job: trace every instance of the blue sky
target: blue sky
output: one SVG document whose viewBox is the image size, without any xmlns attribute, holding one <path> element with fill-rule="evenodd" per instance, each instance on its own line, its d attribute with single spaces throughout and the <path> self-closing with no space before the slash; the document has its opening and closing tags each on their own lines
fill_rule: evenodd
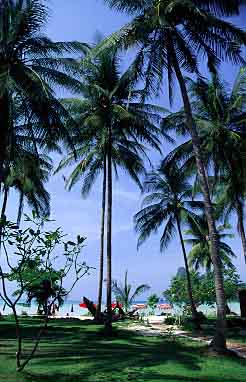
<svg viewBox="0 0 246 382">
<path fill-rule="evenodd" d="M 120 174 L 120 180 L 114 183 L 113 244 L 113 277 L 121 280 L 127 268 L 129 272 L 129 279 L 134 283 L 148 283 L 152 288 L 151 292 L 155 292 L 159 294 L 167 287 L 171 277 L 176 273 L 178 267 L 183 266 L 183 261 L 179 241 L 175 238 L 164 255 L 159 253 L 159 235 L 154 236 L 137 252 L 136 246 L 137 238 L 133 228 L 133 216 L 138 210 L 141 204 L 141 195 L 132 182 L 125 174 Z M 100 196 L 101 184 L 101 179 L 99 178 L 90 196 L 85 200 L 81 198 L 79 184 L 70 192 L 64 191 L 64 183 L 61 173 L 51 178 L 48 188 L 52 199 L 52 218 L 71 236 L 79 234 L 87 236 L 87 244 L 84 250 L 84 257 L 89 265 L 97 267 L 99 252 L 100 208 L 101 202 Z M 103 3 L 103 0 L 50 0 L 51 16 L 47 29 L 47 33 L 53 40 L 77 40 L 87 42 L 93 42 L 97 30 L 106 35 L 116 30 L 127 21 L 126 16 L 109 10 Z M 93 271 L 89 277 L 84 278 L 71 294 L 71 298 L 79 298 L 84 295 L 95 299 L 97 288 L 97 271 Z M 246 268 L 242 260 L 241 249 L 241 244 L 238 237 L 230 242 L 238 257 L 236 263 L 243 278 L 246 279 Z M 238 69 L 224 64 L 223 72 L 227 81 L 232 81 Z M 9 208 L 9 216 L 14 218 L 16 214 L 16 199 L 13 194 Z M 165 94 L 157 101 L 161 104 L 167 106 L 167 98 Z M 242 26 L 245 22 L 242 15 L 234 21 Z M 163 146 L 164 156 L 168 151 L 169 147 Z M 160 159 L 157 155 L 153 154 L 155 162 Z M 180 103 L 177 96 L 175 107 Z"/>
</svg>

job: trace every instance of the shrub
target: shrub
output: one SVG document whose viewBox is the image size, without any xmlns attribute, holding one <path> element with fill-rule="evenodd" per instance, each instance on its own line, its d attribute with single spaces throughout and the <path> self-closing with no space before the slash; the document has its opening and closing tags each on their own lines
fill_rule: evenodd
<svg viewBox="0 0 246 382">
<path fill-rule="evenodd" d="M 170 325 L 174 325 L 176 323 L 177 319 L 175 316 L 168 316 L 165 320 L 165 324 Z"/>
</svg>

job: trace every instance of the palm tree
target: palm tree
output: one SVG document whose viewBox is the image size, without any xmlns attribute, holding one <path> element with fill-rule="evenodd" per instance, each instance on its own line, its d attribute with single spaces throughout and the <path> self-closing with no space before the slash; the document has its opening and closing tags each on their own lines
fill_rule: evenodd
<svg viewBox="0 0 246 382">
<path fill-rule="evenodd" d="M 243 215 L 244 217 L 245 184 L 243 180 L 245 175 L 245 145 L 246 143 L 245 134 L 242 128 L 245 122 L 246 80 L 246 70 L 240 69 L 239 73 L 233 85 L 231 91 L 226 83 L 222 82 L 217 76 L 213 76 L 211 81 L 200 80 L 194 81 L 189 80 L 189 91 L 194 119 L 198 128 L 199 132 L 204 161 L 207 169 L 212 169 L 214 176 L 211 182 L 217 206 L 217 210 L 224 213 L 226 218 L 232 213 L 236 212 L 238 220 L 238 230 L 241 238 L 245 262 L 246 260 L 246 239 Z M 187 172 L 193 174 L 196 172 L 194 155 L 191 141 L 186 141 L 167 156 L 166 162 L 178 161 L 185 164 Z M 163 126 L 166 130 L 175 130 L 179 134 L 184 134 L 186 130 L 186 126 L 184 109 L 176 113 L 171 114 L 164 119 Z"/>
<path fill-rule="evenodd" d="M 48 216 L 50 211 L 50 199 L 49 194 L 45 188 L 45 184 L 48 180 L 52 167 L 52 163 L 50 158 L 43 152 L 51 150 L 59 150 L 57 143 L 51 141 L 45 137 L 38 135 L 37 124 L 29 119 L 28 121 L 23 108 L 23 102 L 16 96 L 11 99 L 11 119 L 8 139 L 9 143 L 6 148 L 4 165 L 5 171 L 5 176 L 3 180 L 4 189 L 2 211 L 2 218 L 4 218 L 8 200 L 9 190 L 13 189 L 19 193 L 19 204 L 17 220 L 19 226 L 24 205 L 25 199 L 32 210 L 35 211 L 37 216 Z"/>
<path fill-rule="evenodd" d="M 42 155 L 37 156 L 26 152 L 22 152 L 22 156 L 17 158 L 16 162 L 11 164 L 8 174 L 4 183 L 7 189 L 11 188 L 15 190 L 19 193 L 19 205 L 17 217 L 17 225 L 20 225 L 25 199 L 32 211 L 35 211 L 36 215 L 46 217 L 50 215 L 50 196 L 48 192 L 45 188 L 45 184 L 48 180 L 52 167 L 50 159 L 46 156 Z"/>
<path fill-rule="evenodd" d="M 187 282 L 187 288 L 190 301 L 190 305 L 192 310 L 192 317 L 195 323 L 197 323 L 197 312 L 193 297 L 187 256 L 181 228 L 183 222 L 190 216 L 194 215 L 191 209 L 203 207 L 203 203 L 189 200 L 192 193 L 192 188 L 186 181 L 178 169 L 174 167 L 161 166 L 157 171 L 148 175 L 144 184 L 144 191 L 148 193 L 143 202 L 143 209 L 135 215 L 135 226 L 139 236 L 138 245 L 141 245 L 151 234 L 156 232 L 164 224 L 163 233 L 160 240 L 160 249 L 162 253 L 169 244 L 177 229 L 183 254 L 186 272 Z"/>
<path fill-rule="evenodd" d="M 5 0 L 1 2 L 0 11 L 0 122 L 1 129 L 0 138 L 0 184 L 5 180 L 4 165 L 11 135 L 12 107 L 12 99 L 17 96 L 21 99 L 26 110 L 33 113 L 33 118 L 36 122 L 35 132 L 41 137 L 47 136 L 54 141 L 63 139 L 71 145 L 70 132 L 65 128 L 64 120 L 70 117 L 54 95 L 54 89 L 58 86 L 64 86 L 74 92 L 78 83 L 75 77 L 77 65 L 75 59 L 64 57 L 68 53 L 88 52 L 87 45 L 76 42 L 53 42 L 42 33 L 48 17 L 49 11 L 42 1 L 36 0 Z M 26 118 L 23 114 L 23 124 Z"/>
<path fill-rule="evenodd" d="M 118 283 L 117 281 L 113 281 L 112 288 L 113 293 L 115 297 L 116 301 L 122 304 L 126 312 L 128 312 L 128 311 L 136 299 L 137 298 L 150 289 L 150 286 L 146 284 L 142 284 L 138 286 L 133 290 L 133 286 L 130 284 L 128 284 L 128 273 L 126 270 L 125 274 L 124 283 L 123 285 Z"/>
<path fill-rule="evenodd" d="M 100 44 L 96 51 L 103 49 L 109 49 L 113 46 L 126 49 L 134 46 L 138 50 L 136 60 L 142 67 L 141 73 L 145 80 L 145 90 L 143 94 L 143 100 L 150 91 L 154 94 L 158 94 L 162 85 L 164 69 L 168 74 L 170 102 L 172 99 L 172 87 L 175 74 L 178 81 L 184 106 L 187 127 L 191 137 L 199 178 L 204 199 L 205 212 L 208 223 L 211 240 L 211 253 L 214 269 L 216 292 L 217 314 L 217 329 L 212 344 L 215 350 L 226 350 L 225 296 L 223 284 L 223 274 L 219 258 L 218 236 L 216 230 L 213 207 L 203 159 L 199 136 L 193 116 L 184 75 L 184 71 L 199 75 L 199 67 L 198 58 L 207 58 L 210 70 L 215 71 L 217 64 L 222 60 L 228 60 L 234 63 L 243 63 L 240 46 L 245 44 L 246 36 L 244 32 L 221 18 L 239 12 L 239 6 L 243 1 L 234 0 L 229 2 L 218 0 L 201 1 L 165 0 L 128 0 L 104 0 L 110 6 L 125 11 L 134 16 L 133 21 L 129 23 Z"/>
<path fill-rule="evenodd" d="M 80 134 L 84 138 L 79 137 L 75 146 L 77 161 L 72 151 L 60 164 L 58 170 L 75 163 L 75 168 L 67 181 L 67 185 L 70 190 L 82 178 L 82 195 L 87 196 L 98 175 L 103 171 L 102 200 L 101 243 L 98 297 L 98 315 L 101 310 L 103 271 L 104 226 L 106 197 L 107 194 L 107 298 L 108 326 L 111 326 L 111 296 L 112 278 L 111 273 L 112 251 L 112 168 L 117 176 L 117 168 L 123 168 L 137 184 L 141 188 L 139 175 L 144 174 L 144 166 L 142 158 L 146 158 L 144 142 L 158 150 L 160 146 L 160 128 L 161 116 L 163 112 L 163 108 L 149 104 L 144 105 L 138 100 L 139 91 L 134 88 L 136 83 L 134 67 L 130 67 L 125 73 L 121 74 L 119 69 L 120 65 L 119 57 L 113 51 L 109 53 L 103 53 L 93 62 L 83 62 L 81 70 L 82 76 L 80 93 L 83 99 L 67 99 L 62 102 L 81 128 Z M 165 133 L 165 138 L 171 140 Z"/>
<path fill-rule="evenodd" d="M 231 214 L 236 213 L 237 217 L 237 229 L 241 239 L 244 258 L 246 264 L 246 247 L 245 220 L 244 216 L 245 208 L 245 189 L 244 178 L 241 177 L 240 174 L 241 173 L 239 164 L 240 158 L 239 156 L 238 160 L 234 162 L 235 168 L 233 171 L 228 171 L 228 174 L 221 181 L 220 185 L 217 186 L 217 197 L 216 201 L 220 210 L 224 215 L 226 221 Z"/>
<path fill-rule="evenodd" d="M 190 237 L 184 240 L 186 243 L 191 244 L 192 248 L 188 255 L 189 265 L 196 270 L 200 268 L 204 268 L 208 272 L 210 272 L 212 267 L 212 261 L 211 256 L 209 234 L 207 221 L 205 216 L 203 215 L 201 216 L 197 216 L 194 218 L 188 218 L 187 221 L 189 229 L 184 233 Z M 231 261 L 231 259 L 236 257 L 235 253 L 227 243 L 222 240 L 233 237 L 234 235 L 224 231 L 231 228 L 231 225 L 224 224 L 217 227 L 217 231 L 219 236 L 220 257 L 223 267 L 234 268 L 234 266 Z"/>
</svg>

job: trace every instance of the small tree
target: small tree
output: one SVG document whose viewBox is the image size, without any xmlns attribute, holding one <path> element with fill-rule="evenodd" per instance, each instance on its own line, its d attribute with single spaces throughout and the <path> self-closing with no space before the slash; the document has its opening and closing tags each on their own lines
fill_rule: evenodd
<svg viewBox="0 0 246 382">
<path fill-rule="evenodd" d="M 0 265 L 0 279 L 1 283 L 0 296 L 6 305 L 11 308 L 14 316 L 16 329 L 17 343 L 16 359 L 17 371 L 22 371 L 33 357 L 37 349 L 44 331 L 48 329 L 49 314 L 52 306 L 56 303 L 60 303 L 72 290 L 76 284 L 84 275 L 88 273 L 90 268 L 85 263 L 80 261 L 80 255 L 85 241 L 84 237 L 78 236 L 76 242 L 69 241 L 65 241 L 65 235 L 60 228 L 49 231 L 43 231 L 43 226 L 49 219 L 37 220 L 34 213 L 32 219 L 26 216 L 26 220 L 32 228 L 20 229 L 14 224 L 8 221 L 1 221 L 2 231 L 1 245 L 2 251 L 2 261 Z M 39 302 L 41 301 L 44 308 L 43 322 L 37 334 L 33 347 L 28 356 L 24 359 L 22 350 L 23 344 L 23 340 L 21 328 L 21 323 L 16 309 L 18 302 L 26 295 L 30 301 L 35 297 Z M 73 279 L 71 287 L 67 291 L 64 287 L 64 281 L 68 278 Z M 14 295 L 10 292 L 12 283 L 16 284 L 17 281 L 18 287 Z M 56 261 L 59 256 L 59 269 Z"/>
<path fill-rule="evenodd" d="M 127 312 L 137 297 L 138 297 L 150 289 L 150 286 L 146 284 L 142 284 L 135 288 L 134 292 L 132 284 L 128 284 L 128 273 L 126 270 L 125 275 L 124 283 L 123 285 L 118 283 L 117 281 L 113 281 L 112 288 L 113 293 L 117 301 L 121 303 L 126 311 Z"/>
<path fill-rule="evenodd" d="M 193 287 L 194 299 L 197 306 L 205 304 L 209 306 L 214 306 L 216 302 L 216 295 L 214 281 L 214 277 L 213 272 L 208 272 L 204 274 L 201 274 L 194 270 L 191 273 L 191 278 Z M 185 285 L 186 281 L 184 276 L 181 274 L 177 274 L 171 281 L 170 287 L 165 291 L 163 293 L 164 297 L 172 304 L 177 306 L 181 308 L 185 308 L 189 303 L 189 299 Z M 227 302 L 235 300 L 238 298 L 238 292 L 240 288 L 243 285 L 237 272 L 235 268 L 231 269 L 224 269 L 224 277 L 225 293 Z"/>
<path fill-rule="evenodd" d="M 151 314 L 154 314 L 156 308 L 159 301 L 159 297 L 155 294 L 151 294 L 153 295 L 150 295 L 147 301 L 147 304 L 151 311 Z"/>
<path fill-rule="evenodd" d="M 25 293 L 27 297 L 26 304 L 31 304 L 33 300 L 35 301 L 38 306 L 38 314 L 42 313 L 45 315 L 47 312 L 47 301 L 55 297 L 59 293 L 57 297 L 57 303 L 59 308 L 64 302 L 67 293 L 66 289 L 60 287 L 60 273 L 54 269 L 50 268 L 48 271 L 42 267 L 42 264 L 32 263 L 27 265 L 27 269 L 23 273 L 23 280 L 25 280 Z M 14 294 L 18 296 L 20 289 L 17 289 Z M 48 315 L 50 315 L 52 311 L 48 310 Z M 21 285 L 18 286 L 21 288 Z"/>
</svg>

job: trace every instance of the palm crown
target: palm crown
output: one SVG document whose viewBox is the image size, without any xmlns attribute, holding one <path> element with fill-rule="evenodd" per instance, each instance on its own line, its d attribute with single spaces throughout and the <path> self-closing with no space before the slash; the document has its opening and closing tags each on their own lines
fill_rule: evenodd
<svg viewBox="0 0 246 382">
<path fill-rule="evenodd" d="M 75 147 L 78 160 L 74 156 L 72 151 L 60 164 L 58 170 L 75 162 L 76 167 L 66 182 L 70 189 L 81 178 L 83 179 L 82 194 L 87 195 L 97 176 L 103 168 L 104 159 L 107 155 L 109 144 L 108 127 L 111 126 L 112 130 L 111 142 L 112 146 L 112 157 L 113 165 L 117 176 L 117 167 L 124 169 L 141 188 L 141 183 L 137 174 L 144 174 L 144 165 L 142 158 L 146 157 L 145 143 L 159 150 L 160 144 L 160 130 L 159 126 L 164 109 L 155 105 L 147 104 L 143 105 L 138 99 L 138 90 L 133 89 L 136 82 L 132 66 L 126 73 L 120 74 L 120 57 L 114 53 L 99 56 L 95 63 L 91 62 L 82 64 L 81 99 L 66 99 L 62 102 L 81 129 L 82 139 L 78 139 Z M 162 134 L 167 140 L 172 141 L 167 134 Z"/>
<path fill-rule="evenodd" d="M 224 216 L 227 219 L 230 214 L 236 212 L 238 219 L 238 229 L 241 237 L 245 259 L 246 259 L 246 241 L 244 225 L 244 213 L 245 183 L 243 180 L 245 176 L 245 147 L 246 143 L 244 130 L 245 112 L 246 88 L 246 73 L 244 69 L 241 69 L 231 89 L 216 76 L 213 76 L 211 81 L 200 80 L 196 82 L 188 80 L 192 108 L 195 121 L 199 132 L 204 161 L 206 165 L 208 172 L 214 174 L 210 179 L 210 187 L 213 192 L 215 200 L 217 204 L 217 212 L 220 217 Z M 191 140 L 188 140 L 176 148 L 166 157 L 165 162 L 170 164 L 173 162 L 178 163 L 184 167 L 187 175 L 196 174 L 195 157 Z M 179 134 L 185 134 L 187 130 L 186 123 L 185 114 L 183 110 L 179 112 L 173 113 L 163 119 L 163 127 L 165 131 L 174 130 Z M 194 190 L 200 189 L 197 181 Z"/>
<path fill-rule="evenodd" d="M 240 46 L 246 42 L 245 32 L 231 24 L 222 20 L 220 16 L 227 16 L 239 10 L 239 1 L 233 1 L 229 3 L 225 1 L 194 1 L 172 0 L 133 1 L 119 0 L 107 0 L 108 5 L 133 14 L 134 19 L 100 44 L 96 51 L 117 45 L 120 48 L 136 47 L 138 51 L 136 58 L 140 72 L 144 75 L 145 89 L 143 96 L 151 92 L 158 95 L 163 79 L 163 71 L 167 70 L 168 76 L 170 97 L 172 101 L 172 89 L 174 77 L 174 53 L 178 61 L 179 65 L 183 70 L 194 73 L 199 73 L 198 57 L 207 57 L 210 69 L 213 70 L 220 61 L 227 59 L 237 64 L 243 63 Z"/>
<path fill-rule="evenodd" d="M 190 265 L 197 270 L 201 267 L 206 269 L 207 271 L 211 271 L 212 265 L 210 250 L 210 244 L 208 226 L 206 219 L 204 215 L 200 216 L 196 216 L 196 218 L 188 218 L 188 222 L 189 228 L 185 233 L 189 236 L 185 241 L 193 246 L 188 256 Z M 224 267 L 234 268 L 231 259 L 237 257 L 230 247 L 224 240 L 224 239 L 233 237 L 233 235 L 225 231 L 230 230 L 231 226 L 227 224 L 217 226 L 217 230 L 219 238 L 219 248 L 220 258 L 222 263 Z"/>
<path fill-rule="evenodd" d="M 9 137 L 11 133 L 11 103 L 12 97 L 18 95 L 25 106 L 25 115 L 23 115 L 23 122 L 26 114 L 32 114 L 32 120 L 36 122 L 35 132 L 40 138 L 45 136 L 54 141 L 62 139 L 71 145 L 70 135 L 64 124 L 64 120 L 70 116 L 56 98 L 53 89 L 58 86 L 66 87 L 74 92 L 78 83 L 75 77 L 75 69 L 77 65 L 75 59 L 64 57 L 66 53 L 87 52 L 87 45 L 75 42 L 53 42 L 41 33 L 48 16 L 48 9 L 43 3 L 37 0 L 15 1 L 7 0 L 1 3 L 0 12 L 0 115 L 1 132 L 0 154 L 1 176 L 2 177 L 3 162 L 6 157 L 6 148 L 9 143 Z"/>
<path fill-rule="evenodd" d="M 161 166 L 157 172 L 149 174 L 144 183 L 144 190 L 148 194 L 143 201 L 143 209 L 135 215 L 135 219 L 136 229 L 139 234 L 139 239 L 138 244 L 141 245 L 151 234 L 156 232 L 164 224 L 163 232 L 160 241 L 160 248 L 162 252 L 167 247 L 176 231 L 177 217 L 180 223 L 183 219 L 194 215 L 193 208 L 202 208 L 204 203 L 191 200 L 192 190 L 191 186 L 180 173 L 178 169 L 174 167 L 165 166 Z"/>
</svg>

